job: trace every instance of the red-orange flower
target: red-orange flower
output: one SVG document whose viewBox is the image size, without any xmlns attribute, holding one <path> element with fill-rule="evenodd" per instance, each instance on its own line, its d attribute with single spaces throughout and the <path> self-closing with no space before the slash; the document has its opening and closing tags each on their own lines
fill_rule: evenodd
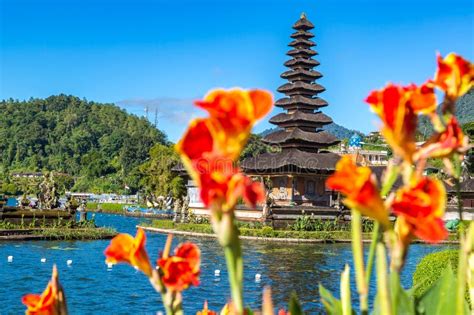
<svg viewBox="0 0 474 315">
<path fill-rule="evenodd" d="M 460 56 L 454 53 L 449 53 L 444 59 L 438 54 L 437 58 L 438 66 L 433 83 L 440 89 L 444 91 L 450 100 L 454 100 L 468 92 L 474 86 L 474 65 Z"/>
<path fill-rule="evenodd" d="M 67 313 L 67 310 L 64 293 L 58 279 L 58 275 L 56 266 L 53 267 L 52 277 L 46 288 L 41 295 L 33 294 L 27 294 L 22 297 L 22 303 L 27 306 L 26 314 L 31 315 L 62 315 Z"/>
<path fill-rule="evenodd" d="M 218 313 L 214 311 L 208 309 L 208 304 L 207 299 L 204 304 L 203 309 L 202 311 L 199 311 L 195 314 L 198 315 L 218 315 Z"/>
<path fill-rule="evenodd" d="M 201 100 L 195 102 L 196 105 L 208 111 L 210 118 L 210 122 L 214 125 L 213 132 L 214 139 L 219 146 L 222 155 L 234 160 L 238 158 L 247 140 L 251 130 L 255 122 L 265 116 L 271 109 L 273 102 L 271 93 L 263 90 L 244 90 L 236 88 L 231 90 L 216 89 L 211 91 Z"/>
<path fill-rule="evenodd" d="M 454 153 L 463 153 L 467 151 L 469 147 L 469 138 L 464 134 L 455 117 L 451 116 L 449 119 L 445 129 L 443 132 L 434 134 L 420 149 L 416 154 L 415 159 L 439 158 L 451 157 Z"/>
<path fill-rule="evenodd" d="M 272 98 L 270 93 L 260 90 L 252 90 L 248 91 L 239 89 L 223 90 L 213 90 L 201 101 L 197 101 L 196 105 L 208 111 L 210 116 L 193 120 L 185 134 L 176 147 L 182 158 L 184 164 L 192 177 L 201 189 L 200 194 L 202 201 L 206 206 L 227 211 L 234 207 L 239 197 L 243 197 L 245 201 L 253 206 L 264 198 L 263 187 L 260 183 L 255 183 L 243 175 L 234 164 L 247 140 L 252 127 L 257 120 L 261 118 L 272 108 Z"/>
<path fill-rule="evenodd" d="M 408 104 L 416 114 L 421 114 L 428 115 L 434 113 L 436 110 L 437 105 L 437 101 L 433 86 L 429 81 L 419 86 L 414 85 L 416 84 L 412 84 L 405 88 L 406 93 L 409 95 Z"/>
<path fill-rule="evenodd" d="M 417 116 L 414 109 L 409 104 L 412 92 L 403 87 L 389 84 L 385 88 L 371 92 L 366 101 L 370 105 L 372 109 L 381 119 L 383 124 L 381 132 L 395 152 L 406 160 L 412 162 L 412 156 L 416 149 L 415 140 L 415 134 L 417 123 Z"/>
<path fill-rule="evenodd" d="M 327 179 L 326 184 L 328 188 L 336 190 L 342 193 L 345 197 L 343 202 L 349 207 L 359 211 L 364 215 L 368 216 L 378 221 L 385 226 L 389 225 L 388 211 L 385 206 L 378 189 L 375 176 L 368 167 L 358 167 L 351 156 L 346 155 L 341 158 L 337 164 L 335 173 Z"/>
<path fill-rule="evenodd" d="M 162 273 L 161 279 L 166 288 L 172 291 L 180 292 L 192 285 L 199 285 L 200 261 L 200 250 L 195 244 L 188 242 L 180 245 L 175 249 L 174 256 L 168 256 L 166 252 L 158 261 L 158 265 Z"/>
<path fill-rule="evenodd" d="M 110 244 L 106 249 L 104 253 L 105 254 L 107 263 L 127 263 L 139 269 L 149 277 L 151 277 L 153 268 L 149 260 L 149 258 L 145 248 L 146 238 L 145 232 L 140 228 L 138 228 L 135 238 L 128 234 L 120 234 L 116 236 L 111 240 Z"/>
<path fill-rule="evenodd" d="M 391 207 L 394 213 L 400 217 L 403 217 L 404 224 L 409 226 L 411 233 L 423 240 L 434 243 L 438 242 L 446 238 L 448 234 L 444 226 L 443 218 L 446 204 L 446 193 L 442 182 L 433 178 L 423 177 L 416 180 L 411 184 L 401 188 L 396 193 L 394 199 L 391 203 Z M 406 235 L 405 231 L 403 234 Z"/>
<path fill-rule="evenodd" d="M 433 87 L 428 81 L 420 86 L 413 84 L 405 87 L 391 84 L 380 90 L 372 91 L 366 99 L 372 109 L 382 120 L 382 133 L 395 152 L 410 163 L 413 155 L 416 150 L 415 139 L 415 135 L 417 123 L 417 114 L 431 115 L 436 112 L 437 102 Z"/>
</svg>

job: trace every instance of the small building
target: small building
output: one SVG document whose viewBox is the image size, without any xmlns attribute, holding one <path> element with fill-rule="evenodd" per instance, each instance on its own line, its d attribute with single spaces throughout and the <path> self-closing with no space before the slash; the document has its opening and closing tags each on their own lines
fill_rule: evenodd
<svg viewBox="0 0 474 315">
<path fill-rule="evenodd" d="M 384 138 L 380 132 L 381 131 L 371 131 L 366 138 L 368 142 L 373 143 L 381 143 L 386 144 L 385 138 Z"/>
<path fill-rule="evenodd" d="M 465 210 L 469 210 L 474 211 L 474 178 L 468 178 L 463 180 L 460 184 L 460 194 L 462 202 L 463 207 Z M 448 197 L 448 207 L 457 207 L 457 194 L 456 187 L 452 184 L 450 185 L 446 185 L 447 189 Z"/>
</svg>

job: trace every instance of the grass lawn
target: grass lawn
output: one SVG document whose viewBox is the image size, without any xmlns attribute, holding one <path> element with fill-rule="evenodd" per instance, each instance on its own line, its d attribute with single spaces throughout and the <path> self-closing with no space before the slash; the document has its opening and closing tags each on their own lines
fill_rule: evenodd
<svg viewBox="0 0 474 315">
<path fill-rule="evenodd" d="M 249 224 L 242 224 L 239 228 L 241 236 L 261 237 L 270 238 L 287 238 L 310 239 L 315 239 L 328 241 L 335 240 L 351 240 L 351 232 L 347 230 L 332 230 L 310 231 L 303 231 L 274 229 L 270 226 L 262 226 L 259 224 L 254 227 L 249 227 Z M 144 226 L 181 231 L 198 233 L 213 234 L 212 226 L 206 223 L 202 224 L 190 223 L 175 223 L 170 220 L 153 220 L 152 223 Z M 450 233 L 448 240 L 451 241 L 456 241 L 459 239 L 457 233 Z M 372 235 L 371 233 L 365 232 L 367 233 L 362 233 L 365 240 L 370 240 Z"/>
<path fill-rule="evenodd" d="M 86 205 L 86 209 L 89 211 L 96 212 L 100 210 L 105 213 L 123 213 L 125 212 L 124 207 L 127 206 L 137 206 L 144 207 L 143 205 L 129 204 L 106 203 L 98 203 L 88 202 Z"/>
</svg>

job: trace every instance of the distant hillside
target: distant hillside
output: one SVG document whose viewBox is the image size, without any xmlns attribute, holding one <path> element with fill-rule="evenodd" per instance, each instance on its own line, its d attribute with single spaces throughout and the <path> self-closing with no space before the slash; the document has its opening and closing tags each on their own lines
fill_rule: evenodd
<svg viewBox="0 0 474 315">
<path fill-rule="evenodd" d="M 331 123 L 331 124 L 324 126 L 323 129 L 332 134 L 340 140 L 349 138 L 355 133 L 359 134 L 359 135 L 363 136 L 365 135 L 361 132 L 356 130 L 346 128 L 342 126 L 335 123 Z"/>
<path fill-rule="evenodd" d="M 362 135 L 363 135 L 363 133 L 359 131 L 349 129 L 335 123 L 331 123 L 331 124 L 324 126 L 323 129 L 324 130 L 330 133 L 336 137 L 341 140 L 344 139 L 349 138 L 355 133 Z M 274 128 L 270 128 L 265 130 L 259 134 L 259 135 L 263 137 L 274 131 L 279 129 L 276 127 Z"/>
<path fill-rule="evenodd" d="M 123 187 L 124 183 L 129 183 L 125 178 L 139 165 L 147 159 L 149 150 L 155 143 L 167 143 L 165 134 L 158 130 L 145 119 L 127 113 L 113 104 L 102 104 L 66 95 L 59 95 L 41 99 L 31 99 L 27 101 L 7 100 L 0 101 L 0 175 L 14 171 L 33 171 L 52 170 L 87 179 L 92 184 L 108 178 L 114 185 Z M 86 189 L 88 185 L 80 187 Z"/>
<path fill-rule="evenodd" d="M 471 89 L 469 92 L 459 99 L 456 105 L 456 115 L 461 125 L 469 123 L 474 122 L 474 89 Z M 423 135 L 427 136 L 433 132 L 433 128 L 430 121 L 428 117 L 422 116 L 419 121 L 419 130 Z"/>
</svg>

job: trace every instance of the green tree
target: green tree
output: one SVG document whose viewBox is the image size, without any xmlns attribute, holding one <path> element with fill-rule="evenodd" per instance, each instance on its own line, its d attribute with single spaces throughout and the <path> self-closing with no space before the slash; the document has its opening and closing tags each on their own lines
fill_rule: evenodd
<svg viewBox="0 0 474 315">
<path fill-rule="evenodd" d="M 127 113 L 113 104 L 103 104 L 89 101 L 72 96 L 62 94 L 42 99 L 32 99 L 21 101 L 11 99 L 0 101 L 0 161 L 1 179 L 5 179 L 8 173 L 15 171 L 40 171 L 47 170 L 67 174 L 78 179 L 78 183 L 71 189 L 85 191 L 92 189 L 102 192 L 102 188 L 108 191 L 115 189 L 123 190 L 128 181 L 133 181 L 136 187 L 139 180 L 136 177 L 137 167 L 147 159 L 150 148 L 157 143 L 167 144 L 166 135 L 151 124 L 148 120 Z"/>
<path fill-rule="evenodd" d="M 177 178 L 177 174 L 173 173 L 172 169 L 179 161 L 179 157 L 172 146 L 169 146 L 158 144 L 151 148 L 149 155 L 149 159 L 138 168 L 142 174 L 142 178 L 140 182 L 141 185 L 146 192 L 153 194 L 156 196 L 165 196 L 170 192 L 176 196 L 177 196 L 181 193 L 184 186 L 184 183 Z"/>
<path fill-rule="evenodd" d="M 251 135 L 249 139 L 240 156 L 241 161 L 245 159 L 250 157 L 254 157 L 260 154 L 270 152 L 270 146 L 269 146 L 262 141 L 262 137 L 260 135 L 252 134 Z"/>
</svg>

